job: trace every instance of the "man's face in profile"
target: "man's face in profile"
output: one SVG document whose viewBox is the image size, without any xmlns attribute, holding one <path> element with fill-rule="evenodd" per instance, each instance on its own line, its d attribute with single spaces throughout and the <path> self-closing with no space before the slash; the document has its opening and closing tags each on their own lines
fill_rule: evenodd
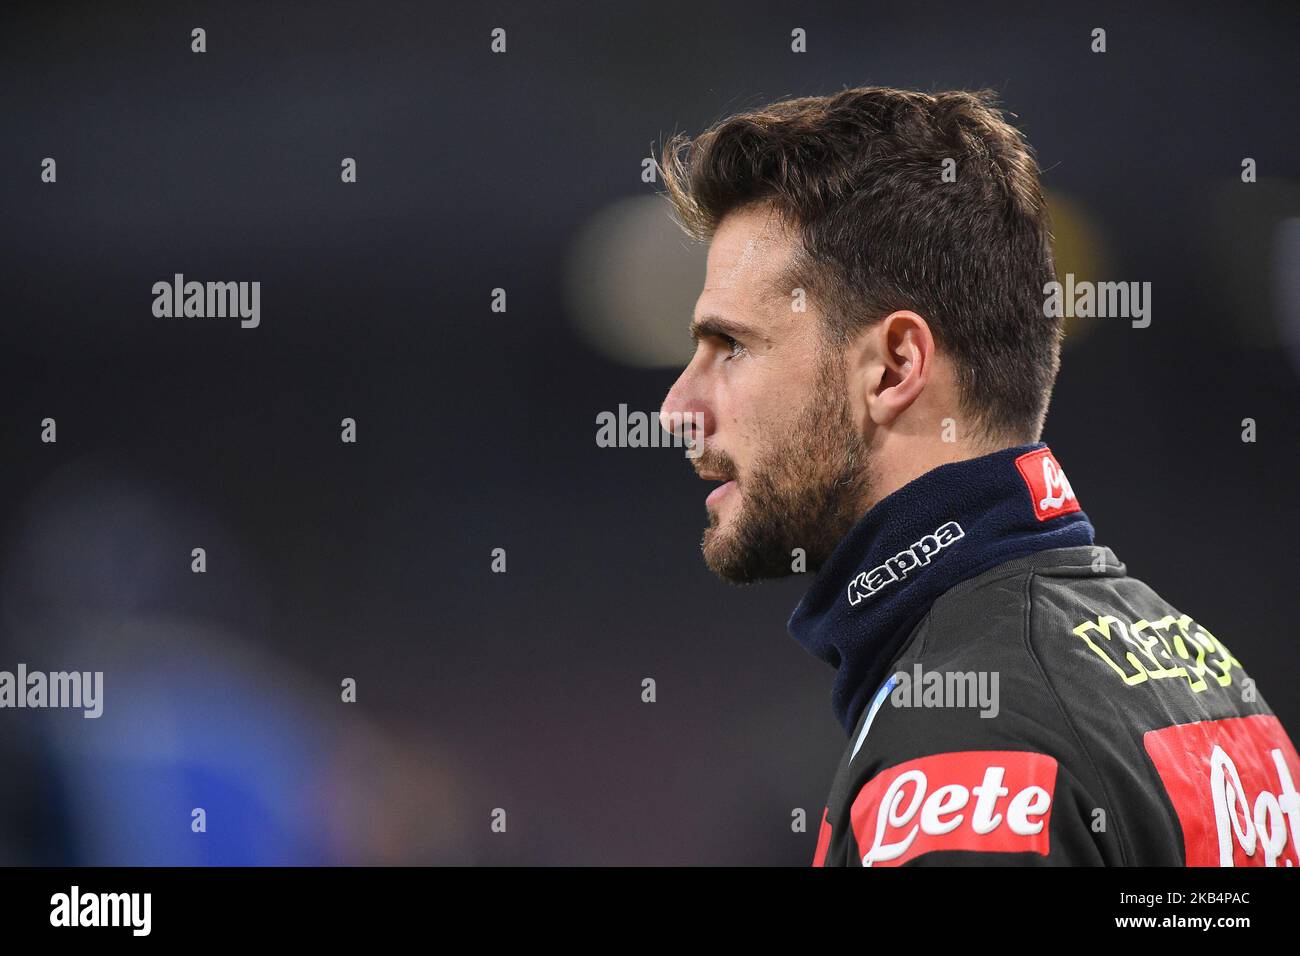
<svg viewBox="0 0 1300 956">
<path fill-rule="evenodd" d="M 710 245 L 704 289 L 696 303 L 693 325 L 697 346 L 695 355 L 668 394 L 661 413 L 678 415 L 689 424 L 694 414 L 703 416 L 703 447 L 692 460 L 701 477 L 722 482 L 706 499 L 709 522 L 701 544 L 707 566 L 721 577 L 736 584 L 792 573 L 796 549 L 804 549 L 808 568 L 816 570 L 861 515 L 871 497 L 867 449 L 849 403 L 843 353 L 824 342 L 820 316 L 809 300 L 804 311 L 796 311 L 794 290 L 779 288 L 781 276 L 798 250 L 798 241 L 764 205 L 731 212 L 719 225 Z"/>
</svg>

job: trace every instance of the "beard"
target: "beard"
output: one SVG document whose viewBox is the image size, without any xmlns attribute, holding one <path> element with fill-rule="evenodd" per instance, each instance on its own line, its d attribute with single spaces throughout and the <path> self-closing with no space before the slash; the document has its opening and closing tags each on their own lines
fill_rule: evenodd
<svg viewBox="0 0 1300 956">
<path fill-rule="evenodd" d="M 713 511 L 701 544 L 708 569 L 730 583 L 740 584 L 795 574 L 793 549 L 803 548 L 808 568 L 816 572 L 870 505 L 874 481 L 869 452 L 854 423 L 844 390 L 843 368 L 830 358 L 823 362 L 810 400 L 788 428 L 782 426 L 771 445 L 758 455 L 734 505 L 732 518 L 724 525 Z M 728 457 L 705 447 L 696 464 L 700 470 L 735 478 L 737 471 Z"/>
</svg>

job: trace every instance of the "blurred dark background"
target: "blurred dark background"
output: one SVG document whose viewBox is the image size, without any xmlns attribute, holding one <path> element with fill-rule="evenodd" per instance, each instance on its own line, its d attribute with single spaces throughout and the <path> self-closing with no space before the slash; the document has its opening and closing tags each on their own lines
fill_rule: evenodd
<svg viewBox="0 0 1300 956">
<path fill-rule="evenodd" d="M 806 865 L 844 736 L 828 706 L 832 674 L 784 631 L 806 577 L 737 590 L 713 579 L 698 556 L 706 490 L 677 449 L 597 448 L 595 415 L 606 410 L 656 411 L 689 347 L 687 327 L 705 252 L 676 235 L 641 163 L 665 136 L 780 97 L 862 85 L 996 89 L 1037 150 L 1057 218 L 1061 272 L 1153 284 L 1151 327 L 1114 319 L 1072 324 L 1046 434 L 1106 545 L 1166 598 L 1210 629 L 1242 659 L 1293 736 L 1300 733 L 1300 660 L 1294 645 L 1300 336 L 1300 165 L 1294 9 L 1155 4 L 1103 6 L 744 3 L 699 4 L 8 4 L 0 15 L 0 668 L 104 670 L 105 713 L 0 710 L 0 864 L 399 863 Z M 261 327 L 241 330 L 237 319 L 154 318 L 152 284 L 179 272 L 191 280 L 261 281 Z M 341 418 L 357 420 L 357 444 L 339 442 Z M 340 183 L 341 158 L 357 159 L 358 182 Z M 193 547 L 207 549 L 207 573 L 190 573 Z M 641 703 L 642 678 L 657 680 L 658 703 Z M 807 30 L 808 53 L 790 52 L 792 29 Z M 190 52 L 192 28 L 207 30 L 207 53 Z M 207 810 L 207 833 L 190 832 L 193 807 Z M 340 681 L 357 680 L 357 703 L 340 702 Z M 507 53 L 489 51 L 493 28 L 506 29 Z M 57 160 L 57 183 L 40 182 L 43 158 Z M 1241 183 L 1243 158 L 1257 161 L 1258 183 Z M 1107 30 L 1107 53 L 1090 52 L 1094 27 Z M 57 420 L 57 444 L 40 442 L 45 417 Z M 496 547 L 507 549 L 507 574 L 490 573 Z M 507 810 L 507 833 L 490 832 L 493 809 Z M 790 832 L 795 808 L 807 811 L 808 833 Z M 507 312 L 491 311 L 492 289 L 506 289 Z M 1242 419 L 1257 421 L 1258 441 L 1242 442 Z"/>
</svg>

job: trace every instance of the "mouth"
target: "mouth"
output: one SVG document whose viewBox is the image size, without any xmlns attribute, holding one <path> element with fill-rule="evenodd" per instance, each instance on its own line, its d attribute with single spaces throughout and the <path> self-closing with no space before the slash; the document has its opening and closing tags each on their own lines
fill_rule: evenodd
<svg viewBox="0 0 1300 956">
<path fill-rule="evenodd" d="M 735 479 L 726 480 L 720 485 L 712 490 L 707 497 L 705 503 L 707 507 L 715 506 L 734 490 L 736 483 Z M 721 480 L 720 476 L 712 478 L 708 476 L 702 476 L 709 480 Z"/>
</svg>

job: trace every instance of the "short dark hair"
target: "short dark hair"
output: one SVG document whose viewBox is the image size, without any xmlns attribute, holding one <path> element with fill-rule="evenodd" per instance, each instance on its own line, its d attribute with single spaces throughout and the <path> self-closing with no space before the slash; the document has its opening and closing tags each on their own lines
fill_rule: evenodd
<svg viewBox="0 0 1300 956">
<path fill-rule="evenodd" d="M 1059 365 L 1061 320 L 1043 315 L 1044 285 L 1055 280 L 1049 217 L 1033 153 L 1019 131 L 1004 119 L 990 91 L 924 93 L 869 86 L 826 96 L 791 98 L 723 119 L 695 138 L 676 133 L 664 146 L 658 168 L 681 225 L 694 239 L 709 239 L 727 213 L 758 203 L 769 203 L 803 242 L 785 292 L 801 287 L 827 312 L 830 341 L 843 346 L 857 331 L 899 309 L 912 309 L 927 319 L 938 344 L 955 364 L 961 406 L 984 436 L 1018 440 L 1038 439 Z"/>
</svg>

